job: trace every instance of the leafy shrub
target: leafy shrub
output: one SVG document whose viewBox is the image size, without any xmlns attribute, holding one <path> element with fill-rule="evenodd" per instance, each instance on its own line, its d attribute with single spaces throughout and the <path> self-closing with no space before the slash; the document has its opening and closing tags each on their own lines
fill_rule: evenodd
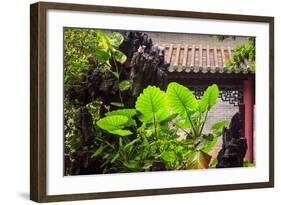
<svg viewBox="0 0 281 205">
<path fill-rule="evenodd" d="M 241 67 L 245 66 L 249 66 L 251 72 L 254 73 L 255 73 L 255 69 L 256 65 L 255 60 L 255 39 L 254 37 L 250 37 L 248 43 L 246 44 L 241 44 L 236 46 L 232 55 L 231 59 L 226 62 L 226 65 L 233 68 L 237 70 L 241 69 Z"/>
<path fill-rule="evenodd" d="M 118 167 L 118 171 L 145 171 L 149 169 L 155 160 L 160 160 L 164 162 L 167 169 L 191 169 L 208 168 L 211 158 L 208 154 L 212 149 L 221 133 L 222 128 L 226 126 L 227 122 L 219 122 L 213 125 L 213 132 L 208 134 L 202 134 L 209 110 L 214 106 L 218 97 L 219 91 L 218 87 L 214 84 L 208 87 L 202 96 L 201 100 L 197 100 L 191 91 L 187 88 L 174 82 L 169 84 L 166 93 L 154 86 L 147 86 L 136 100 L 135 109 L 122 109 L 107 113 L 106 116 L 98 121 L 97 125 L 102 129 L 109 133 L 119 137 L 119 149 L 110 151 L 112 157 L 110 161 L 110 165 L 106 164 L 104 166 Z M 185 139 L 178 139 L 177 130 L 183 130 L 186 134 Z M 117 162 L 119 165 L 123 163 L 123 168 L 111 162 Z"/>
</svg>

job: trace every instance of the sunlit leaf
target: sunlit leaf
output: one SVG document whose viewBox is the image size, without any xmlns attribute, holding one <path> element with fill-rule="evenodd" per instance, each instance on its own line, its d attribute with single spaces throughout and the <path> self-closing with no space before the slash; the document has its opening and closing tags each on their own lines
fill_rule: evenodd
<svg viewBox="0 0 281 205">
<path fill-rule="evenodd" d="M 188 156 L 188 157 L 186 161 L 186 168 L 191 169 L 205 169 L 209 167 L 210 159 L 211 161 L 211 156 L 207 154 L 202 151 L 196 151 L 192 153 Z"/>
<path fill-rule="evenodd" d="M 139 117 L 141 121 L 146 122 L 157 121 L 161 119 L 165 119 L 168 115 L 168 110 L 165 96 L 163 91 L 162 91 L 158 88 L 154 86 L 148 86 L 147 88 L 143 90 L 143 94 L 142 92 L 137 99 L 136 106 L 137 111 L 138 111 L 142 114 Z"/>
<path fill-rule="evenodd" d="M 116 135 L 123 136 L 127 136 L 133 134 L 130 130 L 123 130 L 120 129 L 116 130 L 111 130 L 107 131 L 109 132 Z"/>
<path fill-rule="evenodd" d="M 191 125 L 191 121 L 190 123 L 189 119 L 184 120 L 182 119 L 178 119 L 180 120 L 176 120 L 174 124 L 175 124 L 176 127 L 183 129 L 191 128 L 192 126 Z"/>
<path fill-rule="evenodd" d="M 204 112 L 207 110 L 210 110 L 215 104 L 217 100 L 219 94 L 219 90 L 217 85 L 216 84 L 212 84 L 214 85 L 209 86 L 204 93 L 199 103 L 199 111 L 203 113 Z"/>
<path fill-rule="evenodd" d="M 116 110 L 109 112 L 108 112 L 104 115 L 108 116 L 119 115 L 125 116 L 129 118 L 134 117 L 132 116 L 136 115 L 136 110 L 134 109 L 118 109 L 120 110 Z"/>
<path fill-rule="evenodd" d="M 184 117 L 189 113 L 190 113 L 194 112 L 197 108 L 198 107 L 198 103 L 195 97 L 191 91 L 186 87 L 174 82 L 173 82 L 168 85 L 167 92 L 168 102 L 173 112 L 174 112 Z"/>
<path fill-rule="evenodd" d="M 98 121 L 97 120 L 97 124 L 100 128 L 105 130 L 113 134 L 123 136 L 131 135 L 133 133 L 129 130 L 123 130 L 124 126 L 126 125 L 128 121 L 128 117 L 120 115 L 114 115 L 112 116 L 108 116 L 103 118 Z"/>
<path fill-rule="evenodd" d="M 171 151 L 165 151 L 161 153 L 161 157 L 164 161 L 168 162 L 172 162 L 176 160 L 176 156 L 175 152 Z"/>
</svg>

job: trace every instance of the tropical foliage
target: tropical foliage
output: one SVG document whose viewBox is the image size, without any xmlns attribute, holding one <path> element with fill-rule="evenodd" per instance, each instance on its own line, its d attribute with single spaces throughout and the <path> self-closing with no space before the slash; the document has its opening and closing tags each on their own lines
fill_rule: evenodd
<svg viewBox="0 0 281 205">
<path fill-rule="evenodd" d="M 191 90 L 186 87 L 175 82 L 170 83 L 165 91 L 156 86 L 148 86 L 141 93 L 132 107 L 125 107 L 124 93 L 133 88 L 128 80 L 120 77 L 122 72 L 121 68 L 127 61 L 126 55 L 120 51 L 120 46 L 124 40 L 123 36 L 117 32 L 107 34 L 98 30 L 90 29 L 79 29 L 67 28 L 64 32 L 64 87 L 65 91 L 64 106 L 64 130 L 65 138 L 64 143 L 66 162 L 66 174 L 78 174 L 92 159 L 95 163 L 95 173 L 110 173 L 152 171 L 156 163 L 163 164 L 162 170 L 198 169 L 212 167 L 213 163 L 210 154 L 218 139 L 222 133 L 222 129 L 228 125 L 227 121 L 218 122 L 213 125 L 211 133 L 203 133 L 209 112 L 216 103 L 219 93 L 219 87 L 215 84 L 209 86 L 205 91 L 201 99 L 197 100 Z M 83 91 L 87 80 L 93 71 L 92 66 L 103 75 L 110 74 L 117 81 L 118 99 L 105 104 L 102 98 L 97 97 L 93 100 L 80 102 L 77 98 L 72 98 L 66 94 L 70 93 L 74 89 Z M 88 138 L 84 137 L 85 133 L 94 133 Z M 183 132 L 184 136 L 179 136 L 178 132 Z M 253 57 L 249 53 L 249 60 Z"/>
<path fill-rule="evenodd" d="M 219 92 L 217 85 L 213 84 L 207 88 L 201 100 L 197 100 L 191 91 L 187 88 L 174 82 L 169 84 L 166 92 L 161 91 L 160 89 L 154 86 L 149 86 L 141 93 L 136 102 L 135 109 L 122 109 L 106 113 L 104 117 L 97 122 L 98 126 L 109 134 L 112 134 L 119 139 L 119 149 L 114 148 L 110 145 L 102 144 L 107 149 L 103 149 L 104 153 L 98 153 L 106 157 L 107 161 L 104 165 L 104 171 L 108 172 L 112 171 L 108 167 L 120 172 L 135 171 L 145 171 L 149 170 L 155 160 L 163 161 L 167 169 L 191 169 L 208 168 L 210 163 L 211 157 L 208 153 L 211 151 L 221 133 L 222 128 L 227 125 L 227 122 L 219 122 L 213 125 L 213 133 L 203 134 L 203 130 L 209 110 L 215 105 Z M 178 139 L 177 130 L 183 130 L 186 136 L 182 139 Z M 109 156 L 106 154 L 113 153 Z"/>
<path fill-rule="evenodd" d="M 105 74 L 110 73 L 117 79 L 118 83 L 119 101 L 118 105 L 122 105 L 122 96 L 121 92 L 131 88 L 127 81 L 120 81 L 120 70 L 118 66 L 126 61 L 126 55 L 121 52 L 118 48 L 123 41 L 123 37 L 120 33 L 114 32 L 110 35 L 108 35 L 98 30 L 88 29 L 66 28 L 64 31 L 64 89 L 65 93 L 64 102 L 64 111 L 65 155 L 70 161 L 69 169 L 74 169 L 73 167 L 77 158 L 77 154 L 81 151 L 88 153 L 97 146 L 97 142 L 93 139 L 88 142 L 89 146 L 84 146 L 81 130 L 77 125 L 83 113 L 91 113 L 91 121 L 95 122 L 102 115 L 102 111 L 105 107 L 102 100 L 98 98 L 86 104 L 81 102 L 77 99 L 73 99 L 69 96 L 72 90 L 83 90 L 90 75 L 93 67 L 97 68 L 99 72 Z M 99 129 L 96 125 L 89 124 L 88 127 L 98 136 L 102 135 Z M 116 123 L 120 123 L 125 119 L 120 119 Z M 74 172 L 72 171 L 66 170 L 66 174 Z M 111 132 L 121 132 L 115 130 Z M 102 151 L 101 146 L 99 151 Z M 112 68 L 114 64 L 114 71 Z"/>
</svg>

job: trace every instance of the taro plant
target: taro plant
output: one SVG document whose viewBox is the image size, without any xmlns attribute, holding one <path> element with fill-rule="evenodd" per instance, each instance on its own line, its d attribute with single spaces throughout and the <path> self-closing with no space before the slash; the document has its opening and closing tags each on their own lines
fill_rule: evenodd
<svg viewBox="0 0 281 205">
<path fill-rule="evenodd" d="M 166 169 L 188 169 L 209 168 L 211 156 L 207 154 L 211 151 L 221 133 L 222 128 L 226 125 L 226 121 L 216 123 L 213 127 L 213 132 L 207 134 L 203 133 L 204 126 L 206 122 L 209 110 L 215 105 L 219 92 L 217 85 L 213 85 L 209 86 L 202 96 L 201 100 L 197 100 L 191 91 L 187 88 L 174 82 L 169 84 L 166 93 L 154 86 L 149 86 L 141 93 L 136 102 L 135 109 L 122 109 L 106 113 L 104 118 L 100 119 L 97 123 L 98 126 L 109 134 L 119 138 L 123 142 L 119 144 L 119 148 L 116 153 L 112 154 L 110 162 L 113 168 L 112 162 L 122 163 L 126 170 L 135 171 L 145 171 L 151 168 L 155 160 L 162 161 L 165 165 Z M 179 139 L 177 132 L 178 129 L 183 130 L 186 135 L 184 139 Z"/>
<path fill-rule="evenodd" d="M 150 133 L 154 138 L 158 138 L 156 137 L 159 136 L 160 128 L 160 123 L 165 120 L 166 120 L 169 115 L 167 102 L 166 99 L 165 93 L 158 88 L 154 86 L 148 86 L 147 88 L 143 90 L 143 91 L 137 99 L 136 106 L 135 105 L 137 112 L 138 110 L 138 116 L 139 120 L 143 123 L 141 127 L 140 126 L 139 131 L 146 132 L 146 134 Z"/>
<path fill-rule="evenodd" d="M 189 147 L 193 151 L 187 158 L 185 162 L 186 168 L 208 168 L 211 158 L 208 154 L 216 143 L 219 136 L 219 131 L 225 126 L 227 122 L 219 122 L 218 126 L 213 126 L 213 133 L 204 134 L 203 132 L 204 126 L 207 120 L 208 113 L 210 110 L 216 103 L 219 93 L 218 85 L 214 84 L 208 87 L 202 96 L 201 100 L 197 100 L 193 94 L 188 88 L 177 83 L 173 82 L 168 85 L 167 91 L 167 95 L 168 103 L 172 111 L 173 112 L 179 115 L 178 119 L 175 121 L 174 125 L 179 129 L 185 132 L 186 136 L 186 140 L 190 141 Z"/>
</svg>

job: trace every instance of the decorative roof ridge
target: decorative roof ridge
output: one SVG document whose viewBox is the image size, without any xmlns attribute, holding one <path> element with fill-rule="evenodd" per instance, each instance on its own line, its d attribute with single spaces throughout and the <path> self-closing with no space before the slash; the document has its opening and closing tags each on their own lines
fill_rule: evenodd
<svg viewBox="0 0 281 205">
<path fill-rule="evenodd" d="M 230 67 L 226 65 L 227 60 L 231 58 L 233 50 L 233 48 L 220 46 L 199 45 L 191 44 L 193 45 L 185 44 L 163 44 L 159 46 L 165 47 L 165 61 L 170 64 L 168 71 L 171 72 L 176 72 L 211 73 L 232 73 L 236 74 L 240 73 L 245 74 L 250 73 L 249 62 L 245 62 L 245 66 L 240 69 L 235 69 Z"/>
</svg>

